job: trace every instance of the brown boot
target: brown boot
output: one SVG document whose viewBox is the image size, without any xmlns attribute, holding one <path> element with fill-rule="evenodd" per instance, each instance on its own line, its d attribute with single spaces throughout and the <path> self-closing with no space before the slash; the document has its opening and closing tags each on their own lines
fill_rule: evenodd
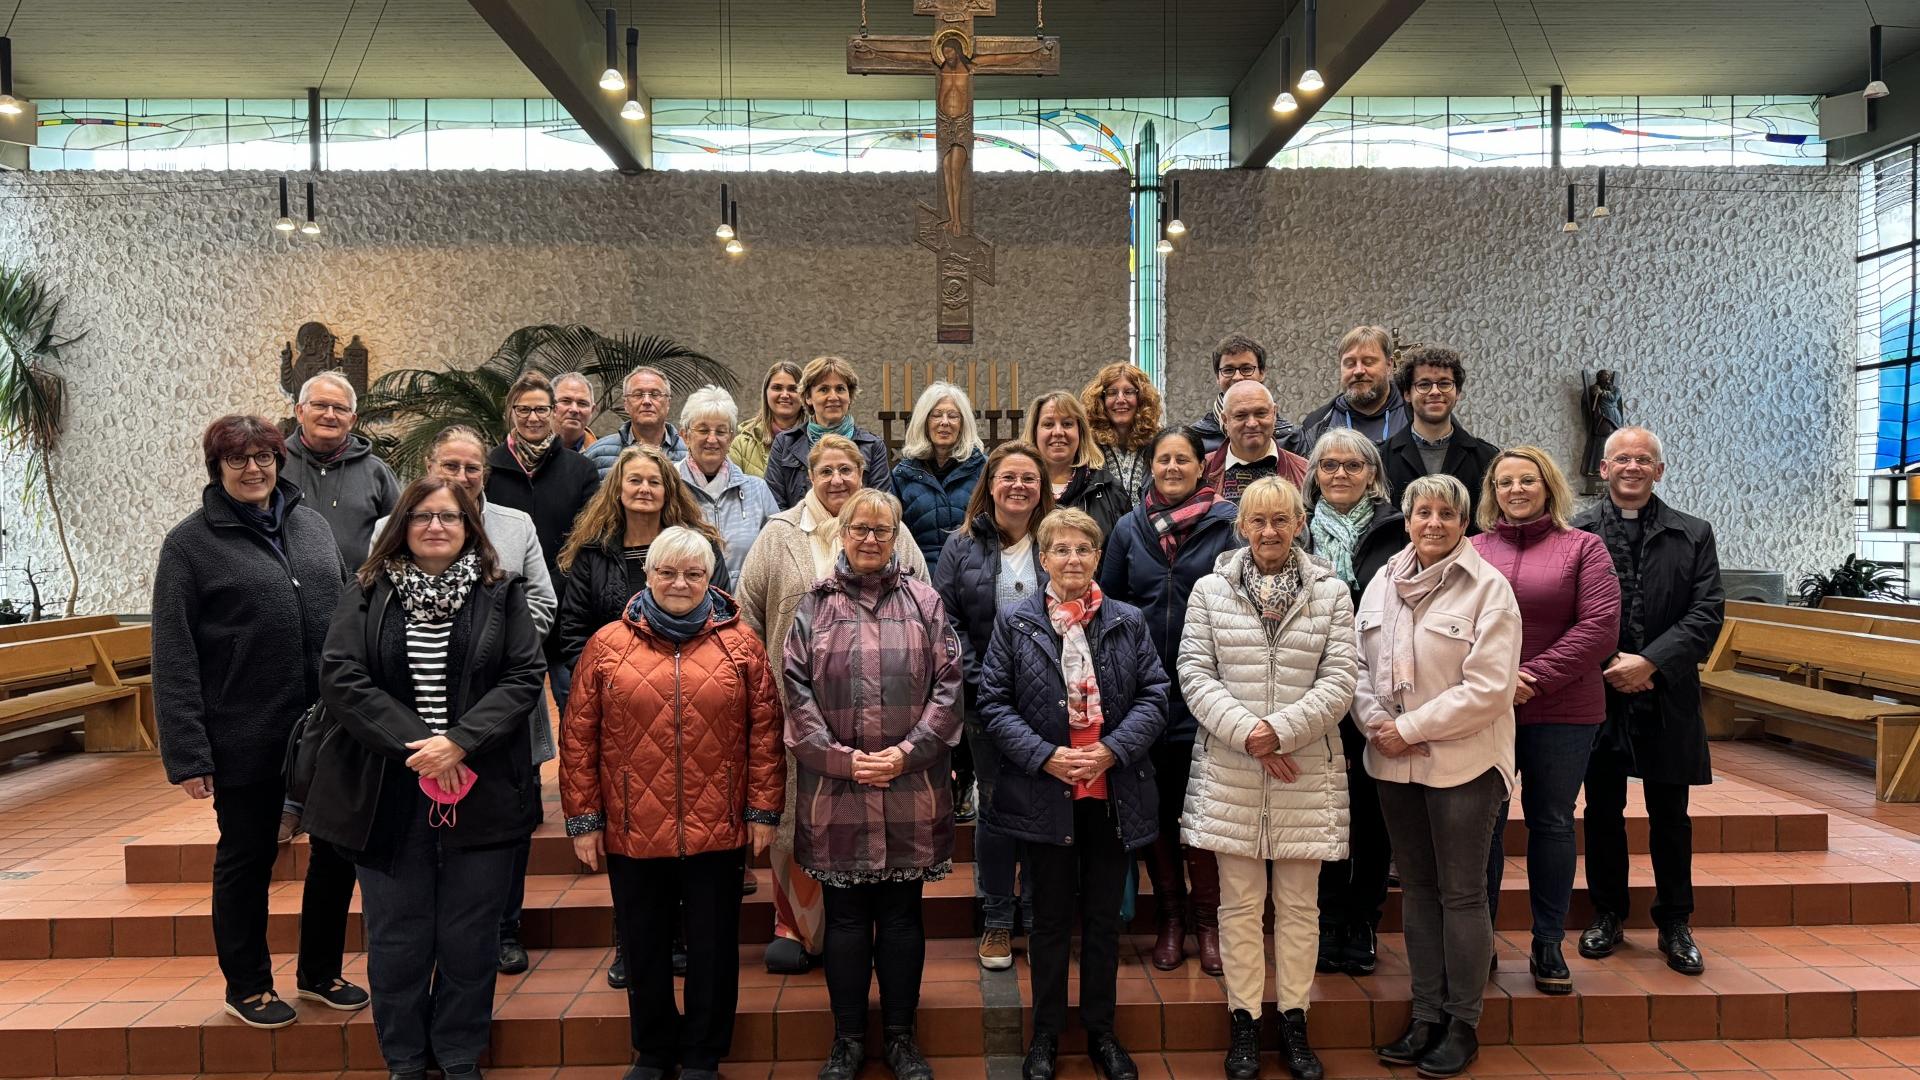
<svg viewBox="0 0 1920 1080">
<path fill-rule="evenodd" d="M 1206 974 L 1216 976 L 1223 974 L 1217 916 L 1220 895 L 1217 863 L 1212 852 L 1188 847 L 1185 851 L 1189 885 L 1189 908 L 1196 930 L 1201 967 Z"/>
<path fill-rule="evenodd" d="M 1154 893 L 1156 912 L 1157 938 L 1152 955 L 1152 963 L 1159 970 L 1170 971 L 1180 967 L 1186 955 L 1185 938 L 1187 931 L 1185 885 L 1177 844 L 1163 835 L 1147 850 L 1145 861 Z"/>
</svg>

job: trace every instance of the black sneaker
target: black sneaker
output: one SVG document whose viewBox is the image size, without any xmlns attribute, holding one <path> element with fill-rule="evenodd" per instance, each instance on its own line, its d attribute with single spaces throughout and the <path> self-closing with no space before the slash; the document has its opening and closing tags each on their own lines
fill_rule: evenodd
<svg viewBox="0 0 1920 1080">
<path fill-rule="evenodd" d="M 1058 1043 L 1056 1035 L 1046 1033 L 1036 1033 L 1022 1064 L 1022 1080 L 1053 1080 L 1056 1075 Z"/>
<path fill-rule="evenodd" d="M 1256 1080 L 1260 1073 L 1259 1060 L 1259 1031 L 1258 1022 L 1247 1010 L 1235 1009 L 1230 1013 L 1230 1044 L 1224 1063 L 1224 1071 L 1229 1080 Z"/>
<path fill-rule="evenodd" d="M 605 976 L 607 984 L 614 989 L 625 989 L 628 984 L 628 978 L 623 949 L 616 946 L 613 958 Z"/>
<path fill-rule="evenodd" d="M 277 1029 L 291 1025 L 298 1019 L 294 1009 L 270 990 L 244 999 L 228 999 L 225 1003 L 225 1010 L 249 1026 L 260 1029 Z"/>
<path fill-rule="evenodd" d="M 1593 921 L 1580 937 L 1578 948 L 1580 955 L 1589 959 L 1596 959 L 1608 956 L 1625 940 L 1621 917 L 1611 912 L 1602 911 L 1597 913 Z"/>
<path fill-rule="evenodd" d="M 858 1040 L 837 1037 L 832 1044 L 829 1057 L 818 1072 L 818 1080 L 854 1080 L 864 1063 L 864 1044 Z"/>
<path fill-rule="evenodd" d="M 1319 933 L 1316 969 L 1317 973 L 1338 973 L 1344 971 L 1345 957 L 1345 928 L 1341 924 L 1322 922 L 1319 926 Z"/>
<path fill-rule="evenodd" d="M 300 985 L 296 989 L 299 998 L 321 1002 L 331 1008 L 342 1011 L 357 1011 L 366 1007 L 370 1000 L 368 993 L 363 989 L 341 978 L 334 978 L 327 987 Z"/>
<path fill-rule="evenodd" d="M 1325 1074 L 1323 1064 L 1311 1048 L 1308 1040 L 1306 1012 L 1301 1009 L 1293 1009 L 1282 1013 L 1280 1026 L 1281 1046 L 1281 1057 L 1294 1080 L 1322 1080 Z"/>
<path fill-rule="evenodd" d="M 623 1080 L 666 1080 L 667 1070 L 658 1067 L 636 1063 L 623 1075 Z"/>
<path fill-rule="evenodd" d="M 911 1031 L 892 1032 L 886 1036 L 884 1054 L 885 1062 L 897 1080 L 933 1080 L 933 1070 L 918 1047 Z"/>
<path fill-rule="evenodd" d="M 450 1067 L 443 1069 L 442 1075 L 445 1080 L 483 1080 L 484 1075 L 482 1070 L 475 1064 Z"/>
<path fill-rule="evenodd" d="M 499 974 L 515 975 L 527 972 L 529 965 L 529 958 L 525 949 L 517 939 L 503 936 L 500 941 L 498 954 L 497 969 Z"/>
<path fill-rule="evenodd" d="M 1373 923 L 1365 919 L 1348 925 L 1343 936 L 1343 970 L 1352 975 L 1372 975 L 1377 968 L 1377 936 Z"/>
</svg>

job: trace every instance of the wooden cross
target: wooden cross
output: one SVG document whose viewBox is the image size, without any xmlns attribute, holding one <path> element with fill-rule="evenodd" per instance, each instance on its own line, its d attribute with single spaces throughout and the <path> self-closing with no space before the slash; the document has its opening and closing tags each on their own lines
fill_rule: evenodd
<svg viewBox="0 0 1920 1080">
<path fill-rule="evenodd" d="M 993 284 L 993 245 L 972 233 L 971 203 L 974 74 L 1019 74 L 1039 76 L 1059 74 L 1060 53 L 1058 37 L 975 37 L 973 19 L 996 14 L 997 0 L 913 0 L 915 14 L 934 16 L 937 28 L 931 36 L 869 35 L 864 32 L 848 41 L 847 70 L 853 74 L 933 74 L 936 78 L 936 134 L 941 208 L 920 204 L 914 239 L 938 255 L 937 342 L 970 343 L 973 339 L 972 308 L 974 279 Z"/>
</svg>

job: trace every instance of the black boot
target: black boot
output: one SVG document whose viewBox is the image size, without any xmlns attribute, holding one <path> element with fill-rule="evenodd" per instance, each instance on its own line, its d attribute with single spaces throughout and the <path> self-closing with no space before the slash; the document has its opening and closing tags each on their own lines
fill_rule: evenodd
<svg viewBox="0 0 1920 1080">
<path fill-rule="evenodd" d="M 1022 1080 L 1054 1080 L 1058 1047 L 1057 1035 L 1048 1033 L 1036 1033 L 1022 1066 Z"/>
<path fill-rule="evenodd" d="M 860 1040 L 836 1037 L 832 1045 L 828 1059 L 818 1072 L 818 1080 L 854 1080 L 864 1063 L 864 1045 Z"/>
<path fill-rule="evenodd" d="M 1231 1080 L 1255 1080 L 1259 1075 L 1259 1040 L 1258 1021 L 1246 1010 L 1234 1009 L 1230 1017 L 1230 1043 L 1225 1060 L 1225 1075 Z"/>
<path fill-rule="evenodd" d="M 1461 1073 L 1477 1058 L 1478 1048 L 1476 1027 L 1458 1019 L 1450 1019 L 1447 1024 L 1444 1037 L 1416 1062 L 1417 1075 L 1438 1080 L 1455 1076 Z"/>
<path fill-rule="evenodd" d="M 1309 1045 L 1306 1012 L 1300 1009 L 1291 1009 L 1282 1014 L 1280 1029 L 1282 1058 L 1294 1080 L 1323 1080 L 1324 1067 Z"/>
<path fill-rule="evenodd" d="M 933 1080 L 933 1070 L 918 1047 L 912 1030 L 888 1030 L 885 1039 L 885 1061 L 897 1080 Z"/>
<path fill-rule="evenodd" d="M 625 989 L 628 984 L 628 978 L 623 949 L 616 944 L 612 961 L 607 970 L 605 977 L 608 986 L 614 989 Z"/>
<path fill-rule="evenodd" d="M 1704 963 L 1702 955 L 1692 936 L 1688 923 L 1678 922 L 1659 929 L 1658 948 L 1667 958 L 1667 965 L 1672 969 L 1683 974 L 1697 976 L 1704 972 Z"/>
<path fill-rule="evenodd" d="M 1416 1018 L 1411 1020 L 1407 1029 L 1401 1038 L 1392 1043 L 1376 1048 L 1376 1055 L 1385 1063 L 1410 1066 L 1415 1064 L 1445 1036 L 1446 1025 L 1440 1022 L 1424 1021 Z"/>
<path fill-rule="evenodd" d="M 1561 943 L 1534 939 L 1528 966 L 1538 989 L 1543 993 L 1559 995 L 1571 993 L 1573 986 L 1571 976 L 1562 954 Z"/>
<path fill-rule="evenodd" d="M 1602 911 L 1597 913 L 1592 923 L 1581 935 L 1579 946 L 1580 956 L 1591 959 L 1603 958 L 1611 954 L 1624 939 L 1621 916 L 1610 912 Z"/>
</svg>

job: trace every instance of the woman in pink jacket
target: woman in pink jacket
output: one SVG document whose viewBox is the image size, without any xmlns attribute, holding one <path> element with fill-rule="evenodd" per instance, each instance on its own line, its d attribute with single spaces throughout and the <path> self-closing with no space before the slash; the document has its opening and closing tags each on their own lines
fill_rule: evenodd
<svg viewBox="0 0 1920 1080">
<path fill-rule="evenodd" d="M 1531 972 L 1540 991 L 1552 994 L 1570 994 L 1573 980 L 1561 953 L 1576 862 L 1573 815 L 1595 737 L 1605 716 L 1605 687 L 1601 672 L 1617 644 L 1622 595 L 1606 545 L 1597 535 L 1568 527 L 1573 500 L 1563 474 L 1546 450 L 1521 445 L 1498 454 L 1485 474 L 1478 516 L 1482 532 L 1470 540 L 1482 558 L 1508 578 L 1521 612 L 1521 662 L 1513 698 L 1516 709 L 1515 755 L 1517 771 L 1525 780 L 1521 795 L 1528 835 L 1527 864 L 1532 920 Z M 1488 878 L 1490 909 L 1496 913 L 1503 861 L 1504 813 L 1494 827 Z"/>
<path fill-rule="evenodd" d="M 1412 1020 L 1403 1037 L 1375 1050 L 1384 1063 L 1416 1066 L 1423 1078 L 1459 1075 L 1477 1056 L 1477 1035 L 1493 942 L 1485 888 L 1485 869 L 1493 824 L 1511 789 L 1514 766 L 1514 695 L 1521 645 L 1520 615 L 1508 581 L 1465 540 L 1469 499 L 1462 482 L 1443 473 L 1416 478 L 1402 494 L 1402 507 L 1411 543 L 1389 561 L 1366 588 L 1356 619 L 1360 655 L 1353 714 L 1368 743 L 1364 758 L 1378 795 L 1401 880 L 1405 943 L 1411 972 Z"/>
</svg>

